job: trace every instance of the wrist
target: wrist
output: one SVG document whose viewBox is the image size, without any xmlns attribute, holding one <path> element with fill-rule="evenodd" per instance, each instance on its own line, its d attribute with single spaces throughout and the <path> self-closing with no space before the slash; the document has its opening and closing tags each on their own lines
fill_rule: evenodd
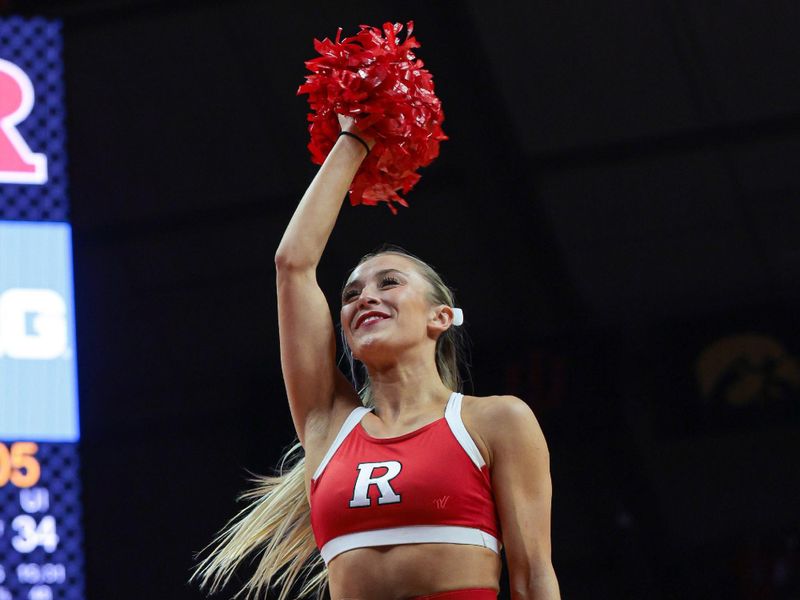
<svg viewBox="0 0 800 600">
<path fill-rule="evenodd" d="M 370 152 L 370 146 L 365 139 L 361 136 L 355 133 L 348 131 L 341 131 L 338 137 L 341 138 L 343 137 L 351 141 L 347 143 L 357 144 L 363 149 L 365 158 Z"/>
</svg>

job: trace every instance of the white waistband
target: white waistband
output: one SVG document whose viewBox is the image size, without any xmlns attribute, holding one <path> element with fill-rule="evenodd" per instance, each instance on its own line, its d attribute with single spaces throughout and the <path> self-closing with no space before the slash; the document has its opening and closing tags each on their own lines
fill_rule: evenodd
<svg viewBox="0 0 800 600">
<path fill-rule="evenodd" d="M 439 525 L 418 525 L 372 530 L 347 534 L 331 539 L 320 550 L 323 559 L 326 564 L 338 554 L 355 548 L 416 543 L 449 543 L 482 546 L 490 549 L 499 554 L 501 545 L 497 538 L 479 529 L 467 527 Z"/>
</svg>

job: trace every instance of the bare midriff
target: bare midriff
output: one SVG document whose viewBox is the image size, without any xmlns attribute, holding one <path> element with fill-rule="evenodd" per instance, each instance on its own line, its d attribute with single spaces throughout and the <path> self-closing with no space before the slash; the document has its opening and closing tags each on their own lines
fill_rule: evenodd
<svg viewBox="0 0 800 600">
<path fill-rule="evenodd" d="M 331 600 L 404 600 L 416 596 L 457 589 L 476 588 L 498 589 L 501 567 L 499 555 L 489 549 L 478 546 L 451 544 L 405 544 L 399 545 L 353 549 L 336 556 L 328 565 Z"/>
</svg>

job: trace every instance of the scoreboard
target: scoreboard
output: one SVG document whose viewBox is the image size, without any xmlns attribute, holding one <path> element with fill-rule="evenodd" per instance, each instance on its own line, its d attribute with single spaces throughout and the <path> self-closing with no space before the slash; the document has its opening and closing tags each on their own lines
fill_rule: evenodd
<svg viewBox="0 0 800 600">
<path fill-rule="evenodd" d="M 0 600 L 23 600 L 84 599 L 84 590 L 78 445 L 80 438 L 73 297 L 71 229 L 68 220 L 68 209 L 60 23 L 47 19 L 0 18 Z"/>
</svg>

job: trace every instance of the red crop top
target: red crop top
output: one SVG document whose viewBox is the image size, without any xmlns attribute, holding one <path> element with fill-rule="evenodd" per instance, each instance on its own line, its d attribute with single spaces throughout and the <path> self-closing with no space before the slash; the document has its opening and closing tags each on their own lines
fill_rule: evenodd
<svg viewBox="0 0 800 600">
<path fill-rule="evenodd" d="M 499 521 L 491 488 L 489 469 L 461 420 L 461 394 L 454 392 L 448 401 L 444 417 L 407 434 L 391 438 L 375 438 L 366 433 L 359 421 L 372 409 L 358 407 L 351 412 L 312 478 L 310 491 L 311 523 L 317 544 L 326 564 L 336 555 L 354 548 L 415 543 L 451 543 L 483 546 L 500 553 Z"/>
</svg>

